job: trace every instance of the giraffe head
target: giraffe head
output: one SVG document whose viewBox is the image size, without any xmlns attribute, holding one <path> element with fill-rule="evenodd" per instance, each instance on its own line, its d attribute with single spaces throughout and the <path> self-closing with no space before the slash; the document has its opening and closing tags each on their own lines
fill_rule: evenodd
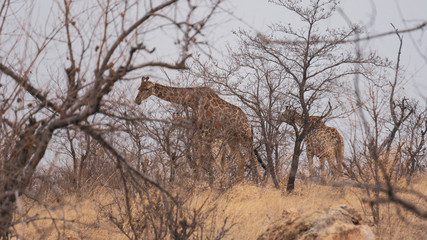
<svg viewBox="0 0 427 240">
<path fill-rule="evenodd" d="M 139 88 L 138 89 L 138 94 L 136 98 L 135 99 L 135 103 L 140 104 L 141 104 L 142 101 L 146 99 L 153 94 L 153 88 L 155 85 L 155 83 L 148 81 L 149 77 L 145 76 L 141 78 L 141 84 Z"/>
<path fill-rule="evenodd" d="M 289 107 L 287 107 L 285 111 L 279 116 L 279 120 L 286 123 L 291 124 L 291 125 L 296 123 L 298 125 L 302 124 L 302 118 L 300 114 L 294 109 L 292 109 Z"/>
</svg>

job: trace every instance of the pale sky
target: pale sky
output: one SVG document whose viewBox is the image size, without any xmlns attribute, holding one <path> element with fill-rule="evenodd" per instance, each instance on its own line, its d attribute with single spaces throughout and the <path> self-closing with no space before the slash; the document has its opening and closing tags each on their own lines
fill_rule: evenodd
<svg viewBox="0 0 427 240">
<path fill-rule="evenodd" d="M 367 27 L 367 31 L 371 36 L 379 33 L 392 31 L 391 22 L 397 29 L 406 29 L 417 25 L 427 20 L 427 0 L 342 0 L 341 8 L 344 12 L 353 22 L 361 24 Z M 231 32 L 240 28 L 248 30 L 263 32 L 268 32 L 268 26 L 274 23 L 288 23 L 295 24 L 299 21 L 297 17 L 284 9 L 265 0 L 231 0 L 225 4 L 230 7 L 235 5 L 234 14 L 238 19 L 231 20 L 215 29 L 212 29 L 218 37 L 220 41 L 214 41 L 214 48 L 219 49 L 225 49 L 226 44 L 235 42 L 236 38 Z M 408 80 L 408 86 L 407 90 L 410 97 L 414 97 L 420 100 L 424 97 L 424 105 L 427 97 L 427 45 L 425 29 L 408 34 L 404 34 L 404 43 L 402 55 L 402 63 L 407 71 L 405 75 Z M 387 57 L 392 60 L 396 59 L 397 50 L 399 42 L 395 35 L 391 35 L 386 37 L 366 42 L 365 46 L 377 51 L 380 56 Z M 55 1 L 38 0 L 34 9 L 27 10 L 40 16 L 47 15 L 50 8 L 46 7 L 46 3 L 52 3 Z M 342 16 L 337 13 L 328 23 L 332 26 L 346 26 L 346 22 Z M 130 89 L 133 93 L 135 93 L 135 89 Z"/>
<path fill-rule="evenodd" d="M 385 32 L 393 31 L 391 23 L 398 29 L 402 29 L 411 28 L 427 21 L 427 0 L 342 0 L 340 7 L 351 21 L 365 26 L 369 35 L 373 35 Z M 404 34 L 404 41 L 402 50 L 401 63 L 406 71 L 405 75 L 408 81 L 407 91 L 410 97 L 415 97 L 420 100 L 424 99 L 424 105 L 427 100 L 427 36 L 426 30 L 419 30 L 415 32 Z M 233 0 L 230 4 L 236 6 L 234 14 L 243 21 L 234 20 L 225 26 L 230 31 L 240 28 L 263 32 L 269 31 L 268 26 L 274 23 L 292 23 L 296 24 L 299 21 L 297 16 L 291 14 L 283 8 L 267 1 L 269 0 Z M 399 42 L 395 34 L 382 38 L 363 43 L 363 46 L 373 49 L 381 56 L 386 57 L 393 61 L 396 59 Z M 327 23 L 332 26 L 343 27 L 347 24 L 342 15 L 338 13 Z M 233 37 L 230 37 L 227 41 L 233 41 Z"/>
<path fill-rule="evenodd" d="M 366 26 L 366 31 L 371 35 L 393 30 L 391 23 L 398 29 L 404 29 L 413 27 L 427 20 L 427 0 L 342 0 L 339 6 L 352 22 Z M 219 20 L 220 24 L 211 29 L 215 37 L 213 48 L 220 51 L 225 50 L 226 44 L 236 43 L 236 37 L 231 32 L 235 30 L 242 29 L 268 33 L 270 24 L 277 23 L 292 24 L 296 25 L 300 22 L 297 16 L 292 14 L 284 8 L 271 3 L 267 0 L 231 0 L 223 2 L 226 9 L 231 9 L 236 17 L 224 16 L 224 19 L 231 19 L 226 22 Z M 402 63 L 408 83 L 408 95 L 416 97 L 420 100 L 427 101 L 427 40 L 426 30 L 419 30 L 415 32 L 404 34 L 404 43 L 402 53 Z M 399 42 L 395 34 L 382 38 L 361 43 L 364 48 L 369 48 L 376 51 L 381 56 L 395 61 Z M 55 5 L 54 1 L 39 0 L 35 2 L 34 8 L 21 13 L 30 13 L 39 22 L 45 24 L 43 20 L 49 13 L 49 3 Z M 342 15 L 336 13 L 328 22 L 331 26 L 340 27 L 348 26 Z"/>
</svg>

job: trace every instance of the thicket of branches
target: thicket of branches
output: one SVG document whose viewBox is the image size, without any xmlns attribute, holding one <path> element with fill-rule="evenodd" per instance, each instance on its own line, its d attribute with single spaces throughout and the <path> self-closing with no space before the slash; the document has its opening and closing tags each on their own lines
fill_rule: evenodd
<svg viewBox="0 0 427 240">
<path fill-rule="evenodd" d="M 127 81 L 149 74 L 156 68 L 179 70 L 187 68 L 185 64 L 195 46 L 204 44 L 203 29 L 213 26 L 210 22 L 218 12 L 221 1 L 112 1 L 90 2 L 61 1 L 53 2 L 51 8 L 40 9 L 40 15 L 30 14 L 37 3 L 8 1 L 1 2 L 0 14 L 1 76 L 1 146 L 2 156 L 0 210 L 0 236 L 8 239 L 12 224 L 16 198 L 25 193 L 41 165 L 42 159 L 51 157 L 49 164 L 62 165 L 61 170 L 69 166 L 73 169 L 63 174 L 64 181 L 71 180 L 77 189 L 87 186 L 90 179 L 84 172 L 91 170 L 95 175 L 105 172 L 103 178 L 111 180 L 118 187 L 123 188 L 128 198 L 130 185 L 140 193 L 153 185 L 163 193 L 162 195 L 178 207 L 179 204 L 155 177 L 163 174 L 165 161 L 157 162 L 155 158 L 148 161 L 138 155 L 151 143 L 138 138 L 140 129 L 128 129 L 146 123 L 142 120 L 144 114 L 135 108 L 130 99 L 122 97 L 126 94 L 112 89 L 119 89 L 120 82 Z M 73 162 L 59 163 L 59 142 L 65 142 L 64 150 Z M 56 181 L 62 174 L 53 172 L 48 182 Z M 33 26 L 30 21 L 42 21 Z M 132 155 L 132 161 L 126 159 L 127 155 Z M 135 124 L 130 124 L 134 121 L 141 121 Z"/>
<path fill-rule="evenodd" d="M 138 107 L 133 101 L 141 76 L 151 76 L 173 86 L 207 85 L 214 89 L 226 100 L 242 108 L 251 122 L 255 139 L 254 145 L 263 167 L 264 181 L 271 178 L 275 187 L 293 191 L 297 179 L 304 177 L 304 138 L 311 129 L 307 120 L 312 116 L 320 116 L 323 121 L 335 119 L 334 124 L 347 141 L 342 178 L 330 184 L 358 186 L 366 190 L 375 223 L 379 223 L 380 203 L 395 202 L 422 217 L 427 218 L 426 210 L 401 197 L 400 193 L 411 193 L 424 202 L 427 198 L 423 194 L 394 186 L 403 178 L 408 186 L 416 174 L 425 173 L 427 152 L 426 146 L 427 112 L 425 105 L 403 95 L 404 80 L 400 59 L 404 31 L 394 30 L 387 34 L 396 34 L 396 60 L 390 62 L 372 52 L 359 50 L 357 43 L 367 39 L 359 26 L 350 25 L 346 28 L 330 29 L 323 23 L 336 13 L 338 1 L 311 1 L 307 4 L 296 1 L 271 1 L 288 13 L 298 16 L 302 24 L 300 28 L 279 24 L 273 25 L 269 33 L 255 33 L 242 30 L 235 33 L 239 48 L 230 49 L 230 58 L 215 59 L 204 51 L 208 45 L 206 31 L 218 27 L 217 16 L 221 12 L 223 1 L 204 0 L 192 1 L 126 1 L 76 2 L 67 0 L 55 2 L 45 17 L 31 15 L 25 20 L 21 19 L 36 5 L 7 0 L 0 4 L 0 143 L 1 159 L 0 180 L 0 237 L 6 239 L 15 233 L 13 227 L 16 222 L 30 221 L 30 217 L 17 212 L 16 201 L 21 195 L 42 201 L 56 194 L 90 192 L 103 185 L 116 195 L 115 205 L 103 206 L 103 212 L 128 239 L 163 238 L 185 239 L 196 238 L 221 239 L 233 225 L 225 220 L 220 229 L 206 229 L 204 225 L 213 215 L 215 209 L 187 209 L 182 206 L 187 196 L 198 183 L 195 178 L 196 158 L 192 112 L 186 107 L 151 98 Z M 279 117 L 288 106 L 297 110 L 306 120 L 302 126 L 282 124 Z M 226 177 L 210 183 L 212 187 L 226 188 L 233 184 L 233 154 L 226 153 L 229 169 Z M 36 20 L 46 22 L 44 28 L 34 27 L 30 22 Z M 422 29 L 425 24 L 408 30 Z M 247 176 L 251 173 L 248 159 Z M 199 58 L 193 52 L 205 54 Z M 206 174 L 216 174 L 209 169 Z"/>
</svg>

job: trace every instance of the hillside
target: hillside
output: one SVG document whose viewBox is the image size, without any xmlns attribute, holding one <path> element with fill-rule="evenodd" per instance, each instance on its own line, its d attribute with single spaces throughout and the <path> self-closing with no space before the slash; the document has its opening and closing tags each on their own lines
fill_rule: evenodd
<svg viewBox="0 0 427 240">
<path fill-rule="evenodd" d="M 350 187 L 335 187 L 299 182 L 298 187 L 294 193 L 288 194 L 284 191 L 275 189 L 269 184 L 265 187 L 261 187 L 250 184 L 240 184 L 224 191 L 214 190 L 203 187 L 197 188 L 192 192 L 187 192 L 187 196 L 182 208 L 190 226 L 193 213 L 197 213 L 198 223 L 202 223 L 191 236 L 197 239 L 211 239 L 223 233 L 223 239 L 255 239 L 270 226 L 280 219 L 285 220 L 308 211 L 344 204 L 354 208 L 360 213 L 365 224 L 369 224 L 371 219 L 369 206 L 361 201 L 366 197 L 364 190 Z M 121 196 L 106 188 L 100 188 L 90 193 L 58 197 L 53 197 L 44 203 L 34 202 L 27 198 L 21 198 L 18 205 L 21 213 L 25 212 L 32 217 L 28 223 L 19 223 L 14 227 L 22 239 L 127 239 L 126 234 L 130 233 L 130 229 L 126 225 L 127 219 L 121 229 L 129 229 L 123 233 L 112 221 L 119 222 L 121 209 L 117 208 L 117 202 L 123 200 Z M 427 222 L 391 204 L 383 204 L 381 208 L 381 220 L 378 228 L 371 227 L 379 239 L 425 239 L 427 235 Z M 414 189 L 427 194 L 427 176 L 417 178 L 413 185 Z M 153 239 L 152 230 L 145 232 L 143 239 Z M 133 214 L 133 221 L 138 222 L 138 214 Z M 131 202 L 138 203 L 140 198 L 136 196 Z M 134 204 L 131 211 L 138 210 L 138 205 Z M 142 227 L 148 225 L 136 225 Z"/>
</svg>

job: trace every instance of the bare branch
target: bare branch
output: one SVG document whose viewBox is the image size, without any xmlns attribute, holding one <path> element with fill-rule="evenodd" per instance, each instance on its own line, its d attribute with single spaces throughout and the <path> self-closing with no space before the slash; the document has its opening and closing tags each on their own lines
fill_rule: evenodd
<svg viewBox="0 0 427 240">
<path fill-rule="evenodd" d="M 125 158 L 120 155 L 114 148 L 114 147 L 104 140 L 104 138 L 89 126 L 79 125 L 79 128 L 83 131 L 89 135 L 98 142 L 115 156 L 120 165 L 122 165 L 122 164 L 129 170 L 148 183 L 154 186 L 163 192 L 177 204 L 177 202 L 173 195 L 165 189 L 155 181 L 146 176 L 143 175 L 132 167 L 126 162 Z"/>
<path fill-rule="evenodd" d="M 133 24 L 120 35 L 109 49 L 107 52 L 101 65 L 97 71 L 96 76 L 97 79 L 101 78 L 102 74 L 107 70 L 107 66 L 113 54 L 116 50 L 120 43 L 130 34 L 142 24 L 146 21 L 153 16 L 153 14 L 177 2 L 179 0 L 172 0 L 165 2 L 153 8 L 137 21 Z"/>
<path fill-rule="evenodd" d="M 57 112 L 60 108 L 53 103 L 48 100 L 47 100 L 46 96 L 42 94 L 42 92 L 31 85 L 28 79 L 25 77 L 20 76 L 16 73 L 10 68 L 6 66 L 2 63 L 0 63 L 0 71 L 1 71 L 13 79 L 17 84 L 21 86 L 27 91 L 36 99 L 42 102 L 42 105 L 47 106 L 53 110 Z"/>
</svg>

